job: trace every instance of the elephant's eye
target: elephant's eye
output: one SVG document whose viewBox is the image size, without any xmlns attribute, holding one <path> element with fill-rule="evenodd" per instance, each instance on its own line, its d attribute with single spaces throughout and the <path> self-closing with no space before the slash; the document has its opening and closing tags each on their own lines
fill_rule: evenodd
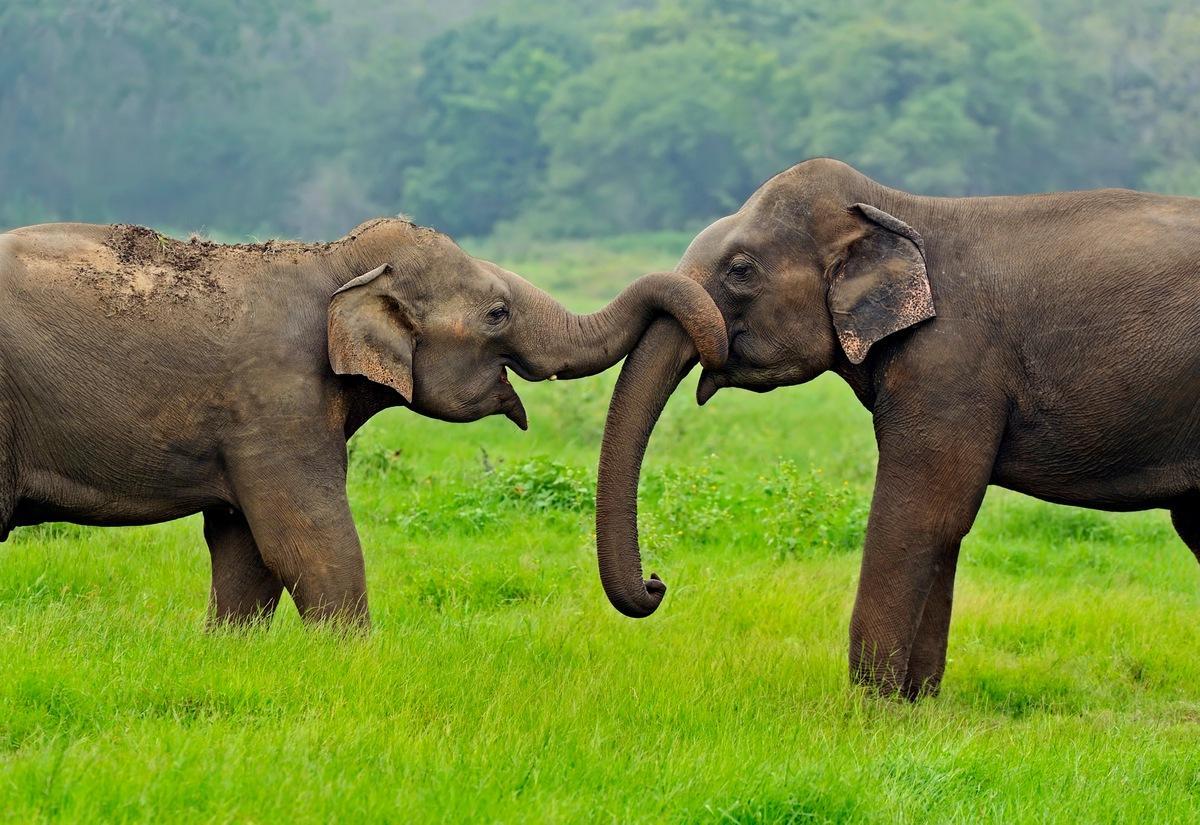
<svg viewBox="0 0 1200 825">
<path fill-rule="evenodd" d="M 748 281 L 752 274 L 752 267 L 748 262 L 739 260 L 731 263 L 728 269 L 728 278 L 735 283 L 742 284 Z"/>
<path fill-rule="evenodd" d="M 486 319 L 487 323 L 494 326 L 503 323 L 509 316 L 509 310 L 507 306 L 501 303 L 495 305 L 489 309 L 486 315 Z"/>
</svg>

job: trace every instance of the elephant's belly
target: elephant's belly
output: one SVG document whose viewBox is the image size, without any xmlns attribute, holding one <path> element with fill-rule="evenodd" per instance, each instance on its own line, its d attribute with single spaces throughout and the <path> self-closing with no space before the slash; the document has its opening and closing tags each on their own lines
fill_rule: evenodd
<svg viewBox="0 0 1200 825">
<path fill-rule="evenodd" d="M 1116 431 L 1099 428 L 1059 431 L 1046 427 L 1033 427 L 1005 437 L 993 469 L 992 483 L 1053 502 L 1104 509 L 1131 510 L 1165 507 L 1190 493 L 1200 492 L 1200 440 L 1192 439 L 1188 444 L 1171 437 L 1172 427 L 1160 428 L 1146 426 L 1140 431 Z"/>
<path fill-rule="evenodd" d="M 230 500 L 231 494 L 217 442 L 209 436 L 179 431 L 172 437 L 161 438 L 138 421 L 99 417 L 87 425 L 81 416 L 62 414 L 44 419 L 39 426 L 23 426 L 17 439 L 14 524 L 31 524 L 46 521 L 64 521 L 100 525 L 146 524 L 174 519 Z"/>
<path fill-rule="evenodd" d="M 107 363 L 89 370 L 77 369 L 60 381 L 39 383 L 27 378 L 17 385 L 23 402 L 15 424 L 11 452 L 16 471 L 14 523 L 27 524 L 56 520 L 102 525 L 146 524 L 173 519 L 228 500 L 230 494 L 221 457 L 221 434 L 229 431 L 228 414 L 200 388 L 150 372 L 141 378 L 115 374 Z"/>
<path fill-rule="evenodd" d="M 212 473 L 199 473 L 187 479 L 165 475 L 130 478 L 127 473 L 116 471 L 109 478 L 71 477 L 58 472 L 37 469 L 23 472 L 13 518 L 14 526 L 37 524 L 48 521 L 63 521 L 104 526 L 150 524 L 186 516 L 229 501 L 230 495 L 223 482 Z"/>
<path fill-rule="evenodd" d="M 1165 328 L 1151 346 L 1134 347 L 1115 334 L 1089 342 L 1077 337 L 1065 319 L 1050 318 L 1040 328 L 1050 338 L 1029 337 L 1022 346 L 1019 378 L 1007 389 L 1011 408 L 991 480 L 996 484 L 1055 502 L 1110 509 L 1141 509 L 1165 506 L 1200 487 L 1200 352 L 1193 343 L 1200 327 L 1180 322 Z M 1137 315 L 1117 319 L 1125 337 L 1135 338 L 1146 322 Z"/>
</svg>

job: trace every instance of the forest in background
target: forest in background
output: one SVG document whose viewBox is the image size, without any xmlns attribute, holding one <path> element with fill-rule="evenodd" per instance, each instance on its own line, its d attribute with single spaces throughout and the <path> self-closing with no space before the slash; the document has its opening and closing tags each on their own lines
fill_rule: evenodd
<svg viewBox="0 0 1200 825">
<path fill-rule="evenodd" d="M 957 195 L 1118 186 L 1200 196 L 1200 7 L 1185 0 L 1060 0 L 1056 2 L 931 0 L 597 0 L 579 5 L 547 0 L 443 0 L 435 5 L 413 0 L 172 0 L 44 0 L 0 4 L 0 228 L 51 220 L 131 221 L 174 230 L 237 236 L 337 237 L 367 216 L 402 213 L 460 237 L 564 238 L 692 227 L 735 209 L 764 178 L 808 156 L 837 156 L 887 184 L 923 193 Z"/>
</svg>

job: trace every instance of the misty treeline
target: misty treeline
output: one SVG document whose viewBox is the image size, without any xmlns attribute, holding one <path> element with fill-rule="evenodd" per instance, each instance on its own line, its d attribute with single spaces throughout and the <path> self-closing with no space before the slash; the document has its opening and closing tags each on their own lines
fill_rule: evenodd
<svg viewBox="0 0 1200 825">
<path fill-rule="evenodd" d="M 922 193 L 960 195 L 1113 186 L 1200 195 L 1200 9 L 1193 0 L 982 0 L 594 0 L 580 4 L 549 0 L 254 0 L 4 0 L 0 5 L 0 227 L 50 220 L 135 221 L 180 231 L 334 238 L 367 216 L 402 212 L 460 237 L 504 233 L 550 238 L 687 227 L 734 209 L 764 178 L 806 157 L 832 154 L 886 183 Z"/>
</svg>

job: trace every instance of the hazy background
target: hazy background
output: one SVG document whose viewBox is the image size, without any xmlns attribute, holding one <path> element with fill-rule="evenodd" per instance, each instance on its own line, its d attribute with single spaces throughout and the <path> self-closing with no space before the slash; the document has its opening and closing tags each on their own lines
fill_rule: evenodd
<svg viewBox="0 0 1200 825">
<path fill-rule="evenodd" d="M 0 228 L 50 220 L 129 221 L 220 235 L 338 236 L 367 216 L 403 212 L 460 237 L 564 238 L 661 229 L 687 229 L 736 207 L 765 177 L 811 155 L 836 155 L 888 184 L 930 194 L 1004 193 L 1113 185 L 1200 195 L 1200 12 L 1194 2 L 1103 0 L 976 2 L 889 0 L 594 0 L 581 4 L 549 0 L 438 0 L 295 0 L 138 2 L 134 0 L 4 0 L 0 6 Z"/>
</svg>

